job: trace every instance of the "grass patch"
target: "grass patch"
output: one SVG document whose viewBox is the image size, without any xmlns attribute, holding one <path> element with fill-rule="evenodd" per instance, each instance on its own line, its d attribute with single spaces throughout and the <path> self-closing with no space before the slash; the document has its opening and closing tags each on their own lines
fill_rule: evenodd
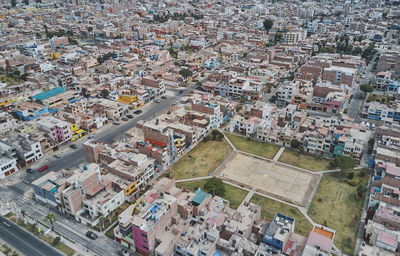
<svg viewBox="0 0 400 256">
<path fill-rule="evenodd" d="M 6 83 L 8 87 L 9 86 L 15 85 L 24 81 L 21 79 L 8 74 L 2 74 L 4 75 L 0 75 L 0 82 L 5 83 Z"/>
<path fill-rule="evenodd" d="M 261 206 L 261 216 L 268 220 L 268 221 L 272 221 L 276 213 L 280 213 L 295 219 L 295 232 L 307 237 L 312 228 L 312 225 L 298 209 L 289 205 L 276 201 L 266 197 L 261 196 L 257 194 L 254 194 L 250 201 L 251 202 Z"/>
<path fill-rule="evenodd" d="M 279 147 L 268 143 L 255 141 L 239 136 L 231 134 L 225 133 L 227 137 L 238 150 L 242 151 L 270 159 L 274 159 L 273 158 L 279 150 Z"/>
<path fill-rule="evenodd" d="M 380 94 L 369 94 L 368 99 L 367 97 L 367 102 L 371 102 L 374 101 L 379 102 L 383 104 L 389 105 L 390 101 L 394 101 L 396 99 L 392 96 L 391 96 Z"/>
<path fill-rule="evenodd" d="M 280 157 L 278 161 L 284 163 L 299 167 L 305 169 L 313 171 L 319 171 L 333 169 L 329 166 L 331 161 L 326 159 L 307 154 L 301 153 L 293 150 L 287 149 L 285 149 L 285 150 Z"/>
<path fill-rule="evenodd" d="M 6 218 L 9 218 L 13 216 L 14 214 L 10 212 L 9 212 L 3 216 Z"/>
<path fill-rule="evenodd" d="M 359 170 L 357 171 L 353 171 L 355 175 L 352 179 L 352 183 L 355 180 L 357 184 L 361 184 L 365 188 L 362 198 L 357 198 L 357 186 L 352 186 L 346 176 L 341 173 L 324 174 L 309 209 L 308 213 L 311 218 L 318 223 L 329 227 L 336 230 L 335 243 L 343 252 L 349 255 L 353 254 L 356 241 L 360 218 L 361 216 L 365 193 L 368 180 L 368 176 L 366 170 Z"/>
<path fill-rule="evenodd" d="M 220 141 L 215 141 L 201 142 L 176 163 L 171 167 L 170 177 L 178 180 L 196 177 L 202 177 L 207 176 L 214 171 L 219 164 L 231 153 L 232 149 L 224 139 Z"/>
<path fill-rule="evenodd" d="M 248 193 L 248 191 L 232 186 L 228 184 L 224 184 L 225 188 L 225 195 L 222 197 L 228 201 L 229 201 L 230 207 L 233 209 L 237 209 Z M 193 181 L 176 183 L 177 188 L 181 188 L 184 186 L 188 189 L 192 191 L 195 191 L 198 187 L 202 188 L 206 181 L 207 180 L 200 180 L 196 181 Z"/>
</svg>

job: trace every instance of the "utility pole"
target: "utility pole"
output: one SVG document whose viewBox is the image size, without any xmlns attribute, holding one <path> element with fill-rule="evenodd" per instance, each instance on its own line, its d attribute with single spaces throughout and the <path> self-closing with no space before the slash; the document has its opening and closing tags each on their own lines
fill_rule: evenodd
<svg viewBox="0 0 400 256">
<path fill-rule="evenodd" d="M 10 201 L 13 207 L 15 215 L 16 215 L 16 220 L 18 224 L 19 216 L 17 212 L 16 208 L 13 201 Z"/>
</svg>

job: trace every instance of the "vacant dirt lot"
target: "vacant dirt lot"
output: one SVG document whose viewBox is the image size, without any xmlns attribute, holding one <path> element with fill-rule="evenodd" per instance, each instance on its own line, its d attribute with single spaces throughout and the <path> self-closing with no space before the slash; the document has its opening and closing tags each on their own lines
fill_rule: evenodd
<svg viewBox="0 0 400 256">
<path fill-rule="evenodd" d="M 223 166 L 219 172 L 219 176 L 223 178 L 245 186 L 249 188 L 256 187 L 259 192 L 267 194 L 286 201 L 301 205 L 305 205 L 316 181 L 316 175 L 292 168 L 287 167 L 278 163 L 274 163 L 240 153 L 235 153 L 231 161 L 230 161 Z"/>
</svg>

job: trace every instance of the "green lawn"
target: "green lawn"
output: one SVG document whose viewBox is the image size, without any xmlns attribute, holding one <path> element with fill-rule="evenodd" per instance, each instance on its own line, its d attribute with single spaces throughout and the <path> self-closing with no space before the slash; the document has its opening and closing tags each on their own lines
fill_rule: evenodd
<svg viewBox="0 0 400 256">
<path fill-rule="evenodd" d="M 333 168 L 329 166 L 331 161 L 326 159 L 317 157 L 312 155 L 301 153 L 293 150 L 287 149 L 285 149 L 285 150 L 280 157 L 278 161 L 284 163 L 299 167 L 305 169 L 313 171 L 319 171 L 332 169 Z"/>
<path fill-rule="evenodd" d="M 23 80 L 12 76 L 7 74 L 2 74 L 4 75 L 0 75 L 0 82 L 5 83 L 7 83 L 7 86 L 11 86 L 17 84 L 21 82 L 23 82 Z"/>
<path fill-rule="evenodd" d="M 219 164 L 231 153 L 232 149 L 227 142 L 223 139 L 222 141 L 215 141 L 201 142 L 176 163 L 172 166 L 171 171 L 170 177 L 178 180 L 196 177 L 202 177 L 207 176 L 214 171 Z"/>
<path fill-rule="evenodd" d="M 230 202 L 230 207 L 233 209 L 237 209 L 248 193 L 248 191 L 239 188 L 226 184 L 224 184 L 225 188 L 225 194 L 223 198 Z M 188 189 L 192 191 L 195 191 L 198 187 L 202 188 L 206 180 L 200 180 L 196 181 L 184 182 L 176 183 L 177 188 L 181 188 L 184 186 Z"/>
<path fill-rule="evenodd" d="M 268 220 L 268 221 L 272 221 L 276 213 L 280 213 L 295 219 L 295 232 L 307 237 L 312 228 L 312 225 L 298 209 L 289 205 L 261 196 L 257 194 L 254 194 L 250 201 L 251 202 L 261 206 L 261 216 Z"/>
<path fill-rule="evenodd" d="M 246 152 L 266 158 L 270 159 L 274 159 L 273 158 L 279 150 L 279 147 L 268 143 L 266 143 L 250 140 L 246 138 L 239 136 L 231 134 L 225 133 L 226 136 L 232 143 L 236 148 L 238 150 Z"/>
<path fill-rule="evenodd" d="M 349 255 L 353 254 L 356 241 L 358 228 L 364 200 L 365 192 L 364 193 L 363 198 L 357 198 L 357 186 L 352 186 L 348 183 L 349 181 L 344 174 L 325 174 L 322 179 L 317 190 L 308 212 L 309 216 L 316 222 L 336 230 L 335 244 L 345 253 Z M 364 186 L 365 190 L 368 178 L 367 172 L 363 171 L 364 175 L 360 175 L 361 171 L 354 171 L 355 176 L 353 179 Z"/>
</svg>

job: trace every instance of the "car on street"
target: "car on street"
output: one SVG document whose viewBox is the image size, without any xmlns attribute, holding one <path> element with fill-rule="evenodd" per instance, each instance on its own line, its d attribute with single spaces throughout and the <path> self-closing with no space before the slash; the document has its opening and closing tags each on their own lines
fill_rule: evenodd
<svg viewBox="0 0 400 256">
<path fill-rule="evenodd" d="M 32 168 L 28 168 L 26 171 L 26 172 L 31 174 L 35 172 L 34 171 Z"/>
<path fill-rule="evenodd" d="M 183 90 L 181 90 L 180 89 L 179 94 L 182 94 L 183 92 Z"/>
<path fill-rule="evenodd" d="M 39 169 L 39 173 L 40 172 L 47 170 L 49 168 L 48 165 L 44 165 Z"/>
<path fill-rule="evenodd" d="M 142 110 L 137 110 L 132 113 L 136 114 L 141 114 L 142 112 Z"/>
<path fill-rule="evenodd" d="M 120 122 L 116 121 L 114 121 L 113 124 L 116 125 L 120 125 Z"/>
<path fill-rule="evenodd" d="M 62 157 L 58 154 L 54 154 L 56 155 L 53 155 L 53 157 L 58 159 Z"/>
<path fill-rule="evenodd" d="M 88 231 L 86 234 L 86 237 L 91 238 L 93 240 L 97 239 L 97 235 L 93 232 L 92 231 Z"/>
<path fill-rule="evenodd" d="M 127 116 L 129 119 L 133 119 L 134 116 L 130 114 L 127 115 Z"/>
<path fill-rule="evenodd" d="M 118 255 L 121 256 L 130 256 L 131 254 L 124 248 L 122 248 L 118 251 Z"/>
<path fill-rule="evenodd" d="M 167 96 L 161 96 L 162 99 L 167 99 Z"/>
<path fill-rule="evenodd" d="M 128 121 L 128 118 L 127 117 L 123 117 L 122 120 L 124 121 Z"/>
<path fill-rule="evenodd" d="M 70 144 L 70 148 L 75 149 L 79 148 L 78 147 L 76 144 L 72 144 L 71 146 Z"/>
<path fill-rule="evenodd" d="M 156 103 L 160 103 L 160 101 L 158 100 L 153 101 Z"/>
</svg>

